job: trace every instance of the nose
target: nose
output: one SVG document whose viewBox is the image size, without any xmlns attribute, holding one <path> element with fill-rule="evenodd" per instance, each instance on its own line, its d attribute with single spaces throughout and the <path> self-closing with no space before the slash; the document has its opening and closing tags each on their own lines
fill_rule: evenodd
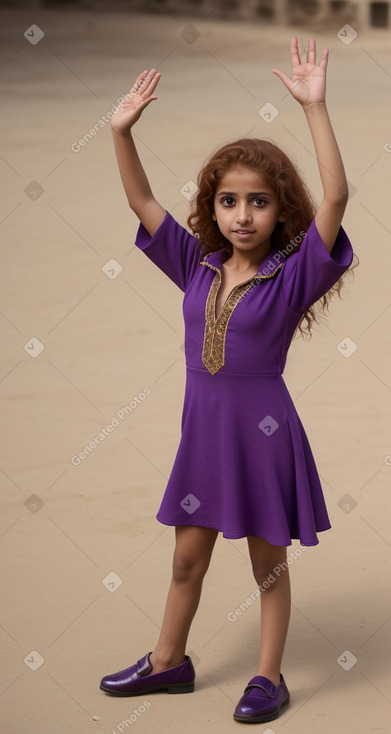
<svg viewBox="0 0 391 734">
<path fill-rule="evenodd" d="M 242 201 L 244 202 L 239 202 L 237 207 L 236 214 L 236 220 L 239 224 L 243 224 L 251 221 L 251 211 L 247 201 Z"/>
</svg>

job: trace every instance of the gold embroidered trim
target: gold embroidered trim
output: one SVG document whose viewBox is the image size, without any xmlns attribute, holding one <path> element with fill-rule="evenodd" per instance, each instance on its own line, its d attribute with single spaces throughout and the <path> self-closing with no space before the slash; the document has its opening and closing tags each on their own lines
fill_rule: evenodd
<svg viewBox="0 0 391 734">
<path fill-rule="evenodd" d="M 236 306 L 243 297 L 253 286 L 257 282 L 263 279 L 267 279 L 271 277 L 282 267 L 283 263 L 277 266 L 273 273 L 266 275 L 255 275 L 250 279 L 234 287 L 230 292 L 217 319 L 215 317 L 216 301 L 221 281 L 221 270 L 204 260 L 200 263 L 207 266 L 216 271 L 216 273 L 211 285 L 208 295 L 205 310 L 205 326 L 202 359 L 204 365 L 213 376 L 224 365 L 225 359 L 225 340 L 229 321 Z"/>
</svg>

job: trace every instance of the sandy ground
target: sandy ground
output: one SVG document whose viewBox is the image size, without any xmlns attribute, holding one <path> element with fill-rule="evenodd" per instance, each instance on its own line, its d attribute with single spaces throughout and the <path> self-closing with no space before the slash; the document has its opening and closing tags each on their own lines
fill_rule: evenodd
<svg viewBox="0 0 391 734">
<path fill-rule="evenodd" d="M 149 107 L 136 131 L 140 152 L 157 197 L 184 225 L 188 204 L 179 189 L 195 177 L 205 157 L 220 144 L 246 134 L 272 139 L 291 154 L 317 197 L 321 196 L 316 164 L 302 112 L 270 70 L 274 65 L 289 69 L 288 47 L 292 29 L 168 17 L 45 10 L 1 10 L 1 199 L 2 283 L 1 292 L 2 506 L 1 522 L 2 584 L 0 698 L 2 730 L 8 734 L 115 732 L 239 732 L 231 714 L 258 661 L 259 610 L 256 602 L 234 621 L 228 617 L 255 589 L 245 540 L 228 541 L 219 536 L 188 646 L 198 671 L 194 695 L 115 699 L 98 691 L 100 677 L 135 662 L 156 644 L 170 573 L 174 531 L 154 519 L 178 446 L 184 383 L 184 366 L 181 292 L 133 246 L 138 221 L 127 208 L 116 167 L 108 124 L 85 145 L 79 143 L 145 67 L 157 66 L 163 74 L 158 101 Z M 337 24 L 322 34 L 317 28 L 318 43 L 331 47 L 328 103 L 353 193 L 343 222 L 361 262 L 342 300 L 333 302 L 328 324 L 317 328 L 311 342 L 294 341 L 284 376 L 309 436 L 321 475 L 333 529 L 319 536 L 320 544 L 297 557 L 291 567 L 293 594 L 291 625 L 282 668 L 293 700 L 282 717 L 256 729 L 269 734 L 388 733 L 391 712 L 389 555 L 390 549 L 390 289 L 390 114 L 391 52 L 390 31 L 361 32 L 349 45 L 339 41 Z M 122 411 L 118 424 L 85 459 L 71 460 Z M 266 123 L 257 112 L 268 101 L 280 111 L 272 123 Z M 34 23 L 46 34 L 34 45 L 23 34 Z M 151 393 L 138 403 L 133 400 L 147 387 Z"/>
</svg>

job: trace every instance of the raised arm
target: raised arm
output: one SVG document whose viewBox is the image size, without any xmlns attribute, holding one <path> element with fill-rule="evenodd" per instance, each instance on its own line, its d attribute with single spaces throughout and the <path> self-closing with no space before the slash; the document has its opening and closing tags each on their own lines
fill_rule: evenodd
<svg viewBox="0 0 391 734">
<path fill-rule="evenodd" d="M 325 100 L 326 88 L 326 72 L 329 52 L 326 48 L 318 65 L 316 65 L 316 47 L 314 38 L 309 39 L 306 63 L 301 63 L 297 38 L 291 38 L 292 79 L 285 73 L 278 69 L 273 69 L 273 73 L 279 77 L 296 100 L 301 104 L 306 117 L 314 144 L 323 190 L 323 199 L 316 213 L 315 220 L 317 229 L 329 253 L 335 242 L 341 223 L 348 199 L 348 188 L 343 163 L 328 114 Z"/>
<path fill-rule="evenodd" d="M 161 75 L 153 69 L 141 73 L 130 91 L 118 105 L 111 120 L 111 127 L 120 174 L 129 205 L 151 236 L 155 233 L 165 217 L 166 211 L 154 197 L 146 175 L 137 152 L 132 135 L 131 129 L 140 117 L 145 107 L 158 97 L 153 94 Z"/>
</svg>

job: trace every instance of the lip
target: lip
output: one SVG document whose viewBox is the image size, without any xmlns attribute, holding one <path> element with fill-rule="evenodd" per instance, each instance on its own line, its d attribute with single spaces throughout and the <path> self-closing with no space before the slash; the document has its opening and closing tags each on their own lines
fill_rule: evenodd
<svg viewBox="0 0 391 734">
<path fill-rule="evenodd" d="M 248 237 L 254 234 L 256 232 L 253 230 L 245 230 L 239 229 L 241 230 L 234 230 L 234 232 L 237 236 L 242 237 Z"/>
</svg>

